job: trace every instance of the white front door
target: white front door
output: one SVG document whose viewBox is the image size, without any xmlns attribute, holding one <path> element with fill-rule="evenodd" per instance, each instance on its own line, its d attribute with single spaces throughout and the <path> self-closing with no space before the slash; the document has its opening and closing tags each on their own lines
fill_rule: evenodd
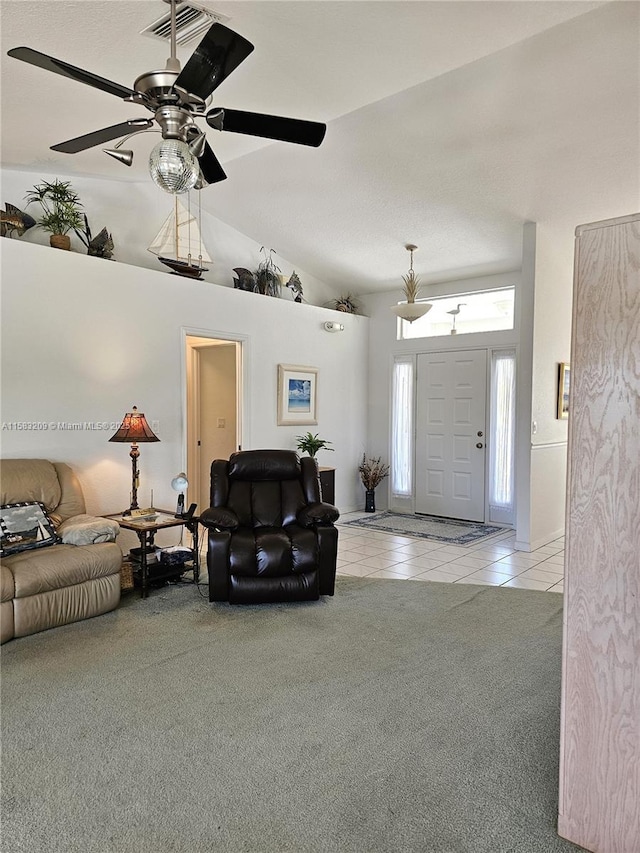
<svg viewBox="0 0 640 853">
<path fill-rule="evenodd" d="M 416 479 L 416 512 L 444 517 L 484 522 L 485 487 L 486 386 L 487 354 L 485 350 L 423 354 L 417 355 Z"/>
</svg>

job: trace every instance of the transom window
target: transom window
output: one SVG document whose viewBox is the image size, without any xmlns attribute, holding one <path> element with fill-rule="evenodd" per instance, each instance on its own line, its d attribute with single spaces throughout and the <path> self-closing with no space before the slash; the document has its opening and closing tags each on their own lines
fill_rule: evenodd
<svg viewBox="0 0 640 853">
<path fill-rule="evenodd" d="M 398 319 L 397 340 L 402 340 L 440 336 L 446 336 L 514 329 L 514 309 L 515 287 L 511 286 L 492 290 L 463 293 L 420 300 L 416 301 L 429 303 L 433 306 L 429 312 L 412 323 Z"/>
</svg>

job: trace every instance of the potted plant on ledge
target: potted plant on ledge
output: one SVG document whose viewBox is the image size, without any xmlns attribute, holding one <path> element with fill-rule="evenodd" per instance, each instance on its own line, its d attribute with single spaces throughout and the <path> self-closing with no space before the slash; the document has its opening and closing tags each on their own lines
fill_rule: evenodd
<svg viewBox="0 0 640 853">
<path fill-rule="evenodd" d="M 272 258 L 275 253 L 275 249 L 270 249 L 268 255 L 265 247 L 263 246 L 260 251 L 264 254 L 264 259 L 260 263 L 255 273 L 255 279 L 258 291 L 260 294 L 276 297 L 280 297 L 281 285 L 279 274 L 281 271 Z"/>
<path fill-rule="evenodd" d="M 56 179 L 52 182 L 43 182 L 34 186 L 25 197 L 28 204 L 37 202 L 42 206 L 44 213 L 37 223 L 42 229 L 50 233 L 50 245 L 55 248 L 70 250 L 70 239 L 68 232 L 75 229 L 81 229 L 84 225 L 81 213 L 82 206 L 79 197 L 71 187 L 70 182 L 61 182 Z"/>
<path fill-rule="evenodd" d="M 317 434 L 315 436 L 309 432 L 302 436 L 296 436 L 298 450 L 305 452 L 311 457 L 315 457 L 317 452 L 322 449 L 332 451 L 335 450 L 327 446 L 333 442 L 326 440 L 320 439 Z"/>
<path fill-rule="evenodd" d="M 360 474 L 361 480 L 366 490 L 365 507 L 365 512 L 375 512 L 375 489 L 389 473 L 389 466 L 381 461 L 381 457 L 373 458 L 368 458 L 363 453 L 363 458 L 358 470 Z"/>
</svg>

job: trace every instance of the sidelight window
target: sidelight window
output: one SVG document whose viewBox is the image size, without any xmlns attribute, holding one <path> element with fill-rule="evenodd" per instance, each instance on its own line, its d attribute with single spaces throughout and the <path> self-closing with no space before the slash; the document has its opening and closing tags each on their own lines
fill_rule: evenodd
<svg viewBox="0 0 640 853">
<path fill-rule="evenodd" d="M 411 497 L 413 488 L 412 479 L 412 457 L 413 449 L 412 444 L 413 422 L 413 361 L 396 360 L 393 369 L 392 398 L 391 453 L 391 488 L 393 496 L 404 497 Z"/>
<path fill-rule="evenodd" d="M 492 358 L 491 406 L 491 421 L 489 497 L 491 520 L 513 523 L 514 505 L 515 430 L 515 352 L 511 350 L 493 351 Z"/>
</svg>

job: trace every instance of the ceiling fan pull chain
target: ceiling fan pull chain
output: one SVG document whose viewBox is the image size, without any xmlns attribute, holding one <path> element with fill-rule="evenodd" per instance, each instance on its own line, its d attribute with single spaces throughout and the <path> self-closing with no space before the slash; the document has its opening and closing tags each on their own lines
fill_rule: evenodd
<svg viewBox="0 0 640 853">
<path fill-rule="evenodd" d="M 189 265 L 191 265 L 191 223 L 192 219 L 191 208 L 191 193 L 190 190 L 187 194 L 188 218 L 188 224 L 187 235 L 188 245 L 187 256 Z"/>
<path fill-rule="evenodd" d="M 179 210 L 177 194 L 174 198 L 174 211 L 175 213 L 174 218 L 175 240 L 175 250 L 176 258 L 179 259 Z"/>
<path fill-rule="evenodd" d="M 198 189 L 198 215 L 199 237 L 199 265 L 202 266 L 202 231 L 201 208 L 201 189 Z"/>
</svg>

